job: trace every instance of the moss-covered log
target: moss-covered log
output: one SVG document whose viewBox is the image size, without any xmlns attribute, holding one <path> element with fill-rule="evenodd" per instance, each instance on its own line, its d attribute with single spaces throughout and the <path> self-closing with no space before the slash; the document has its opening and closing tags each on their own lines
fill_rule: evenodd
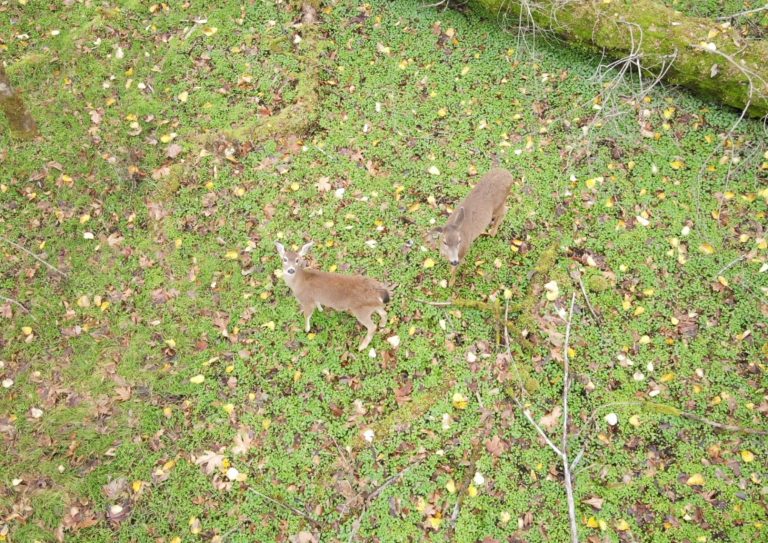
<svg viewBox="0 0 768 543">
<path fill-rule="evenodd" d="M 8 120 L 11 132 L 16 137 L 22 139 L 31 139 L 38 134 L 36 123 L 26 108 L 18 92 L 12 88 L 4 68 L 0 63 L 0 107 Z"/>
<path fill-rule="evenodd" d="M 524 2 L 513 0 L 468 0 L 469 4 L 487 16 L 516 21 L 520 18 L 542 29 L 550 30 L 570 42 L 606 53 L 616 59 L 632 56 L 641 62 L 643 69 L 658 75 L 674 59 L 665 77 L 668 82 L 688 88 L 698 94 L 740 109 L 747 108 L 747 113 L 754 118 L 768 115 L 768 42 L 763 40 L 747 41 L 734 30 L 723 23 L 701 18 L 688 17 L 653 0 L 617 0 L 609 1 L 559 0 L 533 0 Z"/>
</svg>

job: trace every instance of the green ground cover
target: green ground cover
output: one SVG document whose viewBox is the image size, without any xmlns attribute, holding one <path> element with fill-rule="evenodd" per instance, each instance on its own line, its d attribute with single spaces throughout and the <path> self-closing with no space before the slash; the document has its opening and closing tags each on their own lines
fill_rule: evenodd
<svg viewBox="0 0 768 543">
<path fill-rule="evenodd" d="M 539 440 L 512 399 L 519 398 L 558 433 L 565 316 L 572 291 L 579 294 L 572 332 L 572 451 L 585 450 L 574 480 L 583 541 L 761 541 L 767 535 L 768 450 L 765 437 L 720 431 L 708 425 L 641 407 L 647 399 L 726 424 L 766 429 L 768 157 L 763 126 L 746 120 L 727 136 L 739 115 L 661 87 L 635 100 L 632 82 L 608 92 L 594 76 L 598 60 L 543 41 L 523 54 L 514 35 L 471 14 L 430 9 L 410 0 L 368 5 L 342 0 L 322 4 L 316 23 L 301 24 L 301 10 L 275 2 L 98 5 L 28 1 L 0 5 L 0 46 L 13 82 L 21 89 L 43 135 L 33 143 L 14 142 L 0 123 L 0 296 L 19 301 L 29 312 L 0 298 L 0 481 L 0 541 L 349 541 L 565 541 L 568 528 L 560 462 Z M 363 354 L 355 350 L 364 332 L 348 313 L 314 313 L 312 334 L 305 335 L 298 305 L 281 279 L 274 239 L 295 247 L 313 239 L 313 265 L 326 270 L 363 272 L 398 286 L 390 308 L 391 321 Z M 518 180 L 509 201 L 510 211 L 497 237 L 477 240 L 452 291 L 445 287 L 449 266 L 425 243 L 424 236 L 494 163 L 507 167 Z M 305 95 L 306 62 L 312 62 L 314 103 L 301 132 L 257 141 L 230 142 L 224 134 L 274 118 Z M 464 307 L 434 307 L 418 300 L 447 300 L 452 296 L 510 306 L 512 358 L 538 387 L 534 394 L 521 394 L 490 312 Z M 574 277 L 578 270 L 599 320 L 592 317 Z M 66 274 L 52 271 L 7 241 L 21 244 Z"/>
</svg>

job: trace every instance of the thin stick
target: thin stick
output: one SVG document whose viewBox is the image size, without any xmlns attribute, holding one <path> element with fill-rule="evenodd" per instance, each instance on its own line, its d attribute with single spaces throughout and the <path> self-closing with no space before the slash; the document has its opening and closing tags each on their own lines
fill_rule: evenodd
<svg viewBox="0 0 768 543">
<path fill-rule="evenodd" d="M 737 258 L 733 260 L 726 265 L 722 268 L 716 273 L 715 278 L 719 277 L 720 276 L 726 271 L 737 264 L 746 259 L 746 255 L 742 255 Z"/>
<path fill-rule="evenodd" d="M 250 491 L 258 496 L 299 516 L 303 518 L 311 524 L 314 528 L 319 529 L 323 526 L 320 522 L 304 512 L 290 505 L 275 499 L 256 490 L 251 487 Z"/>
<path fill-rule="evenodd" d="M 578 282 L 582 293 L 588 308 L 593 317 L 597 323 L 601 323 L 601 320 L 596 313 L 592 305 L 588 296 L 580 274 L 580 272 L 577 276 Z"/>
<path fill-rule="evenodd" d="M 712 426 L 712 427 L 723 430 L 732 432 L 756 435 L 768 435 L 768 430 L 762 430 L 738 426 L 729 424 L 719 423 L 692 413 L 686 412 L 681 412 L 680 416 L 684 418 Z"/>
<path fill-rule="evenodd" d="M 761 11 L 768 10 L 768 4 L 764 5 L 764 6 L 752 9 L 739 12 L 726 16 L 721 16 L 714 19 L 718 21 L 728 20 L 759 12 Z"/>
<path fill-rule="evenodd" d="M 35 259 L 43 264 L 51 270 L 59 274 L 64 277 L 68 277 L 66 273 L 63 272 L 43 259 L 33 253 L 24 247 L 0 235 L 0 240 L 4 241 L 16 248 L 31 256 Z"/>
<path fill-rule="evenodd" d="M 450 301 L 441 302 L 437 302 L 420 299 L 415 299 L 414 301 L 428 305 L 432 306 L 441 307 L 448 307 L 454 304 Z"/>
<path fill-rule="evenodd" d="M 523 413 L 526 418 L 534 428 L 545 441 L 548 446 L 562 459 L 563 455 L 562 451 L 552 442 L 543 430 L 535 421 L 530 414 L 530 410 L 526 409 L 522 409 Z M 522 408 L 522 404 L 516 399 L 516 403 Z"/>
<path fill-rule="evenodd" d="M 355 520 L 353 523 L 348 540 L 349 543 L 353 541 L 361 526 L 362 520 L 366 512 L 369 505 L 388 487 L 396 482 L 415 466 L 420 463 L 423 459 L 419 459 L 406 466 L 404 469 L 390 477 L 374 490 L 365 498 L 361 513 Z"/>
<path fill-rule="evenodd" d="M 15 299 L 0 295 L 0 300 L 6 301 L 11 303 L 17 306 L 22 309 L 25 313 L 29 314 L 33 319 L 34 320 L 36 320 L 34 316 L 32 315 L 31 314 L 29 309 Z"/>
<path fill-rule="evenodd" d="M 563 398 L 563 421 L 562 444 L 561 448 L 562 452 L 562 459 L 564 471 L 564 480 L 566 491 L 568 506 L 572 543 L 578 543 L 578 529 L 576 521 L 576 515 L 572 481 L 568 456 L 568 397 L 570 385 L 570 377 L 569 372 L 570 358 L 568 353 L 572 320 L 576 294 L 573 292 L 570 304 L 564 347 L 564 375 Z"/>
</svg>

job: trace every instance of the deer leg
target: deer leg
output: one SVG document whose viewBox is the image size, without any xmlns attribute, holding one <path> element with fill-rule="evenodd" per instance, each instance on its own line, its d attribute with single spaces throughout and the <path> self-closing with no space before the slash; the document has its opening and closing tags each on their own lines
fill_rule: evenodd
<svg viewBox="0 0 768 543">
<path fill-rule="evenodd" d="M 367 328 L 367 333 L 363 341 L 360 345 L 358 349 L 360 351 L 364 350 L 370 343 L 376 330 L 376 326 L 371 317 L 371 310 L 367 308 L 360 310 L 354 312 L 355 316 L 360 323 Z"/>
<path fill-rule="evenodd" d="M 387 313 L 384 309 L 380 308 L 379 308 L 375 310 L 380 317 L 380 321 L 379 326 L 380 328 L 384 328 L 386 326 L 388 317 Z"/>
<path fill-rule="evenodd" d="M 455 280 L 458 267 L 459 266 L 451 266 L 451 272 L 448 284 L 450 288 L 454 286 Z"/>
<path fill-rule="evenodd" d="M 316 307 L 319 312 L 323 312 L 323 308 L 321 304 L 317 303 L 316 302 Z"/>
<path fill-rule="evenodd" d="M 308 304 L 303 306 L 303 311 L 305 318 L 305 332 L 308 333 L 310 332 L 310 322 L 314 309 L 314 305 Z"/>
<path fill-rule="evenodd" d="M 492 221 L 492 226 L 488 234 L 493 237 L 497 234 L 499 228 L 507 212 L 507 209 L 505 205 L 500 206 L 502 207 L 496 209 L 493 214 Z"/>
</svg>

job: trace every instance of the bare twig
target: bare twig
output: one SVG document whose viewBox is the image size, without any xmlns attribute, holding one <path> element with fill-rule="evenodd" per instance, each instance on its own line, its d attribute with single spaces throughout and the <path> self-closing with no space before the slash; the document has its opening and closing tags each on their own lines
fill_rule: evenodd
<svg viewBox="0 0 768 543">
<path fill-rule="evenodd" d="M 279 506 L 301 517 L 311 524 L 314 528 L 319 529 L 323 528 L 323 524 L 306 513 L 282 501 L 275 499 L 252 488 L 249 491 L 275 505 Z"/>
<path fill-rule="evenodd" d="M 715 274 L 715 278 L 721 276 L 724 272 L 746 259 L 746 255 L 741 255 L 727 264 L 722 268 Z"/>
<path fill-rule="evenodd" d="M 568 398 L 570 386 L 570 357 L 568 353 L 576 293 L 574 292 L 571 298 L 564 344 L 564 379 L 562 401 L 562 410 L 563 422 L 561 443 L 559 447 L 550 439 L 531 415 L 530 410 L 524 409 L 521 402 L 516 398 L 515 402 L 521 407 L 525 417 L 550 448 L 562 461 L 564 476 L 564 485 L 566 490 L 571 538 L 571 543 L 579 543 L 573 487 L 571 471 L 572 467 L 568 455 Z M 584 452 L 579 452 L 574 463 L 574 467 L 581 459 Z"/>
<path fill-rule="evenodd" d="M 763 430 L 744 427 L 729 424 L 719 423 L 692 413 L 686 412 L 681 412 L 680 416 L 684 418 L 705 424 L 715 428 L 727 431 L 755 435 L 768 435 L 768 430 Z"/>
<path fill-rule="evenodd" d="M 68 277 L 66 273 L 57 268 L 38 256 L 19 244 L 0 235 L 0 240 L 4 241 L 9 244 L 27 254 L 31 256 L 35 259 L 43 264 L 51 270 L 59 274 L 64 277 Z"/>
<path fill-rule="evenodd" d="M 566 491 L 568 505 L 570 526 L 571 530 L 571 539 L 573 543 L 578 543 L 578 531 L 572 481 L 568 456 L 568 397 L 570 386 L 570 358 L 568 353 L 570 336 L 576 294 L 573 292 L 570 304 L 564 344 L 564 373 L 563 396 L 563 420 L 562 443 L 561 449 L 564 472 L 564 480 Z"/>
<path fill-rule="evenodd" d="M 31 314 L 29 309 L 18 301 L 12 298 L 0 295 L 0 300 L 9 302 L 17 306 L 21 309 L 27 314 L 31 316 L 34 320 L 36 320 L 34 316 Z"/>
<path fill-rule="evenodd" d="M 763 11 L 768 10 L 768 4 L 764 5 L 764 6 L 743 11 L 735 13 L 725 16 L 716 17 L 715 20 L 719 21 L 730 20 L 736 18 Z"/>
<path fill-rule="evenodd" d="M 588 296 L 584 285 L 580 273 L 576 272 L 576 277 L 578 282 L 585 301 L 590 312 L 594 319 L 598 324 L 601 323 L 601 320 L 596 313 L 592 305 Z"/>
<path fill-rule="evenodd" d="M 380 486 L 375 489 L 365 498 L 360 515 L 355 520 L 353 523 L 348 540 L 349 543 L 353 541 L 357 534 L 361 526 L 363 517 L 367 511 L 368 506 L 388 487 L 395 483 L 414 467 L 424 459 L 422 458 L 412 462 L 399 472 L 386 479 Z"/>
</svg>

